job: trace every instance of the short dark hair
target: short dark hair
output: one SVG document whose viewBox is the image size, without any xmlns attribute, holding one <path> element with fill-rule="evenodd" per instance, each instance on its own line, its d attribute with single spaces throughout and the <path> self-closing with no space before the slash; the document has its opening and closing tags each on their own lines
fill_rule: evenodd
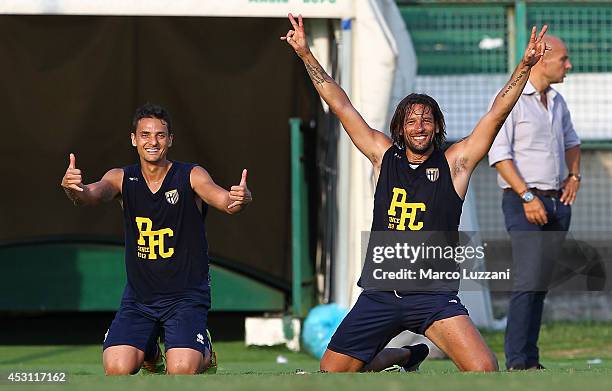
<svg viewBox="0 0 612 391">
<path fill-rule="evenodd" d="M 435 149 L 442 149 L 446 139 L 445 122 L 443 114 L 437 102 L 431 97 L 425 94 L 412 93 L 404 98 L 398 105 L 392 118 L 390 126 L 390 130 L 393 142 L 400 148 L 405 148 L 405 140 L 403 134 L 403 130 L 406 117 L 410 112 L 414 104 L 420 104 L 430 108 L 434 118 L 434 123 L 438 132 L 434 136 L 433 144 Z"/>
<path fill-rule="evenodd" d="M 159 105 L 148 102 L 136 109 L 132 119 L 132 128 L 134 133 L 137 128 L 139 120 L 145 118 L 152 118 L 159 119 L 167 128 L 169 133 L 173 134 L 172 121 L 169 113 L 166 109 Z"/>
</svg>

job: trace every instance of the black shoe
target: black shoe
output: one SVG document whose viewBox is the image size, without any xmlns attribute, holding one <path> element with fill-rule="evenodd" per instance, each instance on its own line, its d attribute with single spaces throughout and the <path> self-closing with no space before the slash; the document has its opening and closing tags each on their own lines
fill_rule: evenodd
<svg viewBox="0 0 612 391">
<path fill-rule="evenodd" d="M 527 369 L 530 370 L 544 370 L 546 369 L 542 364 L 538 362 L 536 365 L 528 367 Z"/>
<path fill-rule="evenodd" d="M 547 369 L 540 363 L 538 363 L 535 365 L 527 367 L 525 364 L 519 364 L 512 366 L 507 369 L 510 371 L 514 371 L 533 370 L 543 370 Z"/>
<path fill-rule="evenodd" d="M 404 346 L 402 347 L 411 351 L 411 355 L 407 363 L 402 366 L 403 370 L 407 372 L 413 372 L 418 370 L 420 365 L 425 359 L 429 353 L 429 347 L 425 344 L 421 343 L 416 345 L 410 346 Z"/>
</svg>

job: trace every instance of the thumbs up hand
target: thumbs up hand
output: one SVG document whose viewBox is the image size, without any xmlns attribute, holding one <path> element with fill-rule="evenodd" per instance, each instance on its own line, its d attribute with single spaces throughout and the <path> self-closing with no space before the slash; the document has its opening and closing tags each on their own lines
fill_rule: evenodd
<svg viewBox="0 0 612 391">
<path fill-rule="evenodd" d="M 61 186 L 66 189 L 73 190 L 81 192 L 83 191 L 83 187 L 81 170 L 76 168 L 75 159 L 75 155 L 70 152 L 69 159 L 69 165 L 63 178 L 62 179 Z"/>
<path fill-rule="evenodd" d="M 231 202 L 228 206 L 228 209 L 231 209 L 241 205 L 246 205 L 252 202 L 252 198 L 251 193 L 247 186 L 247 169 L 244 169 L 242 173 L 240 184 L 236 186 L 231 186 L 229 194 L 229 198 Z"/>
</svg>

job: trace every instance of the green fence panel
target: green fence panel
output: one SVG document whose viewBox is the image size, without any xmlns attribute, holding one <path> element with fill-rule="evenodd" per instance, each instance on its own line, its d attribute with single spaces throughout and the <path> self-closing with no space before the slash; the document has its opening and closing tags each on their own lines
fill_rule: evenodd
<svg viewBox="0 0 612 391">
<path fill-rule="evenodd" d="M 527 27 L 535 24 L 539 25 L 548 24 L 550 33 L 558 36 L 565 41 L 568 47 L 571 59 L 574 66 L 572 72 L 580 73 L 587 72 L 612 72 L 612 3 L 605 4 L 578 2 L 573 3 L 545 4 L 527 4 Z"/>
<path fill-rule="evenodd" d="M 502 5 L 463 5 L 435 6 L 411 5 L 400 7 L 401 14 L 411 35 L 418 59 L 418 73 L 422 75 L 487 73 L 506 72 L 508 50 L 505 44 L 507 40 L 507 25 L 506 8 Z M 500 39 L 502 44 L 496 47 Z"/>
<path fill-rule="evenodd" d="M 0 262 L 3 272 L 3 282 L 0 286 L 0 311 L 113 311 L 118 308 L 126 280 L 123 245 L 75 243 L 40 243 L 42 244 L 0 246 Z M 212 297 L 212 310 L 221 311 L 285 311 L 286 291 L 218 264 L 213 260 L 210 268 Z M 230 264 L 226 261 L 218 263 Z"/>
</svg>

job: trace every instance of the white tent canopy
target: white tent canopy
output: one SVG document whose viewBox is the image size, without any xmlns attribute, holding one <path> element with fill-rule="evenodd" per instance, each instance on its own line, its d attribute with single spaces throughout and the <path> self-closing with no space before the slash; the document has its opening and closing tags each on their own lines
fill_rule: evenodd
<svg viewBox="0 0 612 391">
<path fill-rule="evenodd" d="M 89 1 L 77 0 L 4 0 L 0 6 L 0 13 L 9 14 L 37 14 L 86 15 L 120 15 L 143 16 L 186 16 L 229 17 L 284 17 L 290 12 L 298 13 L 311 18 L 347 18 L 353 16 L 354 0 L 317 1 L 307 2 L 300 0 L 277 1 L 273 0 L 131 0 L 93 0 Z"/>
</svg>

